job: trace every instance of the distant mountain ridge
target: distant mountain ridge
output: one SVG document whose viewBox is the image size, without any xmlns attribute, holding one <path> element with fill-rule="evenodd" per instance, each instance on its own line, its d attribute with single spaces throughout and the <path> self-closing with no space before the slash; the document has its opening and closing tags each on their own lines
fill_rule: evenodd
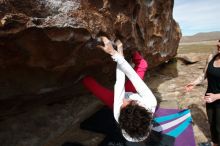
<svg viewBox="0 0 220 146">
<path fill-rule="evenodd" d="M 181 43 L 192 42 L 196 42 L 207 41 L 216 40 L 220 39 L 220 31 L 216 31 L 212 32 L 208 32 L 202 33 L 198 33 L 192 36 L 183 36 L 180 41 Z"/>
</svg>

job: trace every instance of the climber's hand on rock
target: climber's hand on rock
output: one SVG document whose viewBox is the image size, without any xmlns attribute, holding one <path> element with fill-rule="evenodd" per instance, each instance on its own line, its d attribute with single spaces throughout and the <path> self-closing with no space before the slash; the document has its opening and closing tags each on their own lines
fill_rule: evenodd
<svg viewBox="0 0 220 146">
<path fill-rule="evenodd" d="M 118 52 L 115 50 L 114 49 L 111 42 L 107 37 L 103 36 L 100 37 L 101 40 L 104 44 L 104 46 L 100 45 L 97 45 L 98 48 L 100 48 L 105 52 L 111 55 L 113 55 Z"/>
</svg>

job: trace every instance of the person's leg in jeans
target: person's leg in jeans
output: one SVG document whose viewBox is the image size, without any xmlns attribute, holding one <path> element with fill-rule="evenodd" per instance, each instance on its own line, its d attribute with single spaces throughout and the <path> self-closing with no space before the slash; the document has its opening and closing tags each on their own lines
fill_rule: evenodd
<svg viewBox="0 0 220 146">
<path fill-rule="evenodd" d="M 87 76 L 83 78 L 82 82 L 85 87 L 90 91 L 106 105 L 112 109 L 113 109 L 114 97 L 114 92 L 106 88 L 101 85 L 93 78 L 89 76 Z M 148 66 L 146 61 L 143 58 L 138 52 L 135 52 L 133 55 L 133 61 L 135 65 L 135 67 L 134 69 L 139 76 L 143 79 L 144 77 L 145 71 L 146 71 Z M 129 80 L 127 80 L 125 84 L 125 90 L 128 92 L 136 92 L 135 88 Z"/>
<path fill-rule="evenodd" d="M 140 55 L 138 51 L 135 51 L 133 55 L 132 60 L 135 65 L 134 69 L 138 75 L 139 75 L 141 79 L 144 79 L 145 72 L 147 71 L 148 65 L 147 61 Z M 133 85 L 130 80 L 127 80 L 125 84 L 125 91 L 128 92 L 136 92 L 136 90 L 134 86 Z"/>
</svg>

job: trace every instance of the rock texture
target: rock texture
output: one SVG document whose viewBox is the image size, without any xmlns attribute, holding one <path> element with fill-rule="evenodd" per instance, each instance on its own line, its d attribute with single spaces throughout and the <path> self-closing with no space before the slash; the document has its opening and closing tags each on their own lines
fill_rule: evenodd
<svg viewBox="0 0 220 146">
<path fill-rule="evenodd" d="M 199 53 L 192 53 L 188 54 L 179 54 L 175 57 L 181 60 L 186 63 L 191 64 L 198 62 L 204 59 L 204 55 L 200 54 L 199 56 Z"/>
<path fill-rule="evenodd" d="M 126 58 L 130 58 L 132 50 L 140 50 L 148 60 L 151 67 L 154 67 L 168 60 L 176 55 L 178 45 L 181 35 L 179 27 L 173 18 L 172 13 L 174 0 L 163 0 L 159 1 L 153 0 L 119 0 L 115 1 L 111 0 L 22 0 L 22 2 L 17 0 L 0 0 L 0 98 L 2 102 L 0 106 L 2 110 L 0 118 L 8 115 L 24 108 L 24 105 L 31 107 L 38 105 L 65 100 L 73 95 L 75 96 L 82 93 L 80 86 L 72 83 L 83 73 L 91 74 L 107 85 L 114 82 L 114 74 L 113 70 L 115 66 L 110 57 L 95 47 L 96 45 L 96 38 L 101 35 L 107 35 L 112 41 L 118 38 L 124 43 Z"/>
</svg>

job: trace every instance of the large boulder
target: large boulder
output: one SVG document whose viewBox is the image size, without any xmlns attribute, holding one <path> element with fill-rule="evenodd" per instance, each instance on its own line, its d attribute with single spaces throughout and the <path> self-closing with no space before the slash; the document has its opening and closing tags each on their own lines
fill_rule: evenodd
<svg viewBox="0 0 220 146">
<path fill-rule="evenodd" d="M 148 61 L 151 68 L 154 67 L 168 60 L 176 55 L 181 33 L 179 26 L 173 18 L 172 14 L 174 1 L 172 0 L 108 0 L 52 0 L 0 0 L 0 93 L 1 107 L 9 112 L 12 107 L 18 103 L 23 106 L 24 102 L 37 104 L 29 101 L 43 101 L 38 104 L 47 103 L 64 100 L 66 96 L 79 94 L 83 93 L 73 83 L 82 73 L 90 74 L 94 76 L 103 83 L 108 84 L 112 84 L 114 80 L 114 71 L 115 65 L 111 60 L 111 58 L 99 49 L 95 48 L 96 42 L 96 38 L 101 35 L 107 35 L 112 41 L 118 38 L 123 42 L 125 50 L 125 58 L 130 59 L 132 50 L 139 50 Z"/>
</svg>

